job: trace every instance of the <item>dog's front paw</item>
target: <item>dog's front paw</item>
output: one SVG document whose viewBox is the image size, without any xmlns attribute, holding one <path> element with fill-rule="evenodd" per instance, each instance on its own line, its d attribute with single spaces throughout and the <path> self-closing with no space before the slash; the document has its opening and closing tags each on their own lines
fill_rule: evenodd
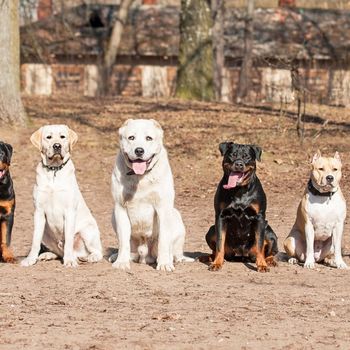
<svg viewBox="0 0 350 350">
<path fill-rule="evenodd" d="M 348 267 L 344 261 L 342 260 L 344 259 L 338 259 L 340 260 L 335 260 L 335 264 L 336 268 L 341 269 L 348 269 Z"/>
<path fill-rule="evenodd" d="M 260 264 L 262 265 L 257 265 L 257 271 L 263 273 L 269 272 L 270 270 L 267 265 L 268 264 Z"/>
<path fill-rule="evenodd" d="M 337 259 L 333 257 L 330 258 L 328 257 L 324 259 L 324 263 L 329 266 L 334 268 L 343 269 L 348 269 L 348 267 L 342 258 L 339 258 Z"/>
<path fill-rule="evenodd" d="M 2 248 L 2 260 L 6 263 L 12 263 L 12 264 L 16 262 L 16 260 L 11 250 L 3 245 Z"/>
<path fill-rule="evenodd" d="M 77 259 L 73 258 L 64 258 L 64 260 L 63 265 L 68 268 L 74 268 L 78 267 L 78 263 Z"/>
<path fill-rule="evenodd" d="M 256 259 L 256 261 L 257 271 L 263 273 L 268 272 L 270 271 L 268 265 L 268 264 L 265 258 L 258 256 Z"/>
<path fill-rule="evenodd" d="M 112 265 L 112 267 L 118 269 L 126 271 L 124 270 L 130 270 L 130 261 L 118 261 L 118 258 Z"/>
<path fill-rule="evenodd" d="M 311 260 L 309 260 L 307 259 L 304 264 L 304 268 L 310 269 L 314 269 L 315 267 L 315 265 L 314 260 L 309 259 Z"/>
<path fill-rule="evenodd" d="M 270 256 L 265 259 L 267 266 L 273 267 L 277 267 L 278 265 L 277 261 L 276 261 L 274 256 Z"/>
<path fill-rule="evenodd" d="M 171 272 L 175 270 L 174 265 L 172 264 L 166 264 L 158 263 L 156 268 L 158 271 L 162 271 Z"/>
<path fill-rule="evenodd" d="M 37 258 L 36 257 L 32 257 L 28 256 L 28 257 L 22 260 L 21 262 L 21 266 L 24 267 L 28 267 L 33 265 L 37 262 Z"/>
<path fill-rule="evenodd" d="M 218 271 L 222 268 L 223 264 L 221 263 L 214 263 L 214 262 L 210 264 L 208 268 L 209 271 Z"/>
<path fill-rule="evenodd" d="M 7 263 L 13 264 L 16 263 L 16 258 L 13 256 L 4 256 L 2 257 L 4 262 Z"/>
<path fill-rule="evenodd" d="M 103 257 L 101 252 L 95 252 L 90 254 L 89 254 L 87 258 L 87 261 L 90 263 L 94 263 L 100 261 Z"/>
</svg>

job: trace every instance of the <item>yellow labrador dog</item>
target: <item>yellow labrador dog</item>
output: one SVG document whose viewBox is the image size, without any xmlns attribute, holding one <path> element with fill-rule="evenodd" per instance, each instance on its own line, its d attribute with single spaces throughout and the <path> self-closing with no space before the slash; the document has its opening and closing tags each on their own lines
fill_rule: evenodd
<svg viewBox="0 0 350 350">
<path fill-rule="evenodd" d="M 96 222 L 87 206 L 79 189 L 75 175 L 75 169 L 71 157 L 71 151 L 77 140 L 77 134 L 65 125 L 47 125 L 36 131 L 31 137 L 31 143 L 40 150 L 42 159 L 36 170 L 36 184 L 33 191 L 35 211 L 34 216 L 34 231 L 32 245 L 29 255 L 21 262 L 21 266 L 29 266 L 34 264 L 39 260 L 49 260 L 63 257 L 63 264 L 68 267 L 76 267 L 79 259 L 84 259 L 90 262 L 96 262 L 102 259 L 102 249 L 100 239 L 100 233 Z M 40 250 L 44 246 L 44 251 L 39 256 Z"/>
<path fill-rule="evenodd" d="M 114 170 L 112 176 L 112 193 L 115 203 L 112 219 L 113 227 L 117 234 L 119 242 L 119 252 L 109 258 L 113 262 L 113 267 L 121 269 L 130 269 L 130 260 L 142 263 L 152 263 L 157 261 L 157 270 L 174 271 L 174 262 L 185 261 L 193 261 L 193 259 L 183 257 L 183 247 L 185 236 L 185 228 L 180 214 L 174 207 L 174 200 L 175 196 L 173 178 L 166 150 L 163 145 L 163 131 L 159 123 L 154 120 L 146 120 L 142 119 L 136 120 L 128 119 L 119 130 L 120 144 L 120 151 L 117 156 Z"/>
<path fill-rule="evenodd" d="M 341 178 L 341 170 L 342 164 L 338 152 L 335 153 L 334 157 L 322 157 L 319 150 L 314 156 L 312 162 L 312 169 L 309 181 L 306 190 L 297 210 L 297 217 L 294 225 L 289 235 L 284 243 L 284 247 L 287 253 L 291 258 L 289 263 L 295 263 L 298 261 L 304 262 L 304 267 L 311 269 L 315 267 L 315 261 L 320 262 L 324 261 L 332 266 L 339 268 L 347 268 L 341 254 L 341 245 L 344 223 L 346 215 L 346 203 L 342 194 L 339 183 Z"/>
</svg>

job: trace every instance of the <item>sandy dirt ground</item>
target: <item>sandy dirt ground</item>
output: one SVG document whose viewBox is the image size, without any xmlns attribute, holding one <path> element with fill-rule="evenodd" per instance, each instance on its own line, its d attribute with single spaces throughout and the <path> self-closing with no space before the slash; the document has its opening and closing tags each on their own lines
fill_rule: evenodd
<svg viewBox="0 0 350 350">
<path fill-rule="evenodd" d="M 344 162 L 342 188 L 349 203 L 350 173 L 350 111 L 345 109 L 307 106 L 306 139 L 301 147 L 295 132 L 295 115 L 291 112 L 280 117 L 278 111 L 266 106 L 254 107 L 239 107 L 225 104 L 183 103 L 173 100 L 116 99 L 96 100 L 24 99 L 31 123 L 25 128 L 0 128 L 0 138 L 15 146 L 11 170 L 17 197 L 17 205 L 12 247 L 19 261 L 29 252 L 33 229 L 33 211 L 32 192 L 35 179 L 35 168 L 41 157 L 29 140 L 31 133 L 45 123 L 66 123 L 78 133 L 79 140 L 72 154 L 81 190 L 99 225 L 106 259 L 96 264 L 82 264 L 76 269 L 65 269 L 60 261 L 42 262 L 30 268 L 0 263 L 1 284 L 0 295 L 0 349 L 82 349 L 86 350 L 137 349 L 350 349 L 350 272 L 319 265 L 312 271 L 283 262 L 266 274 L 257 273 L 253 264 L 226 262 L 221 272 L 209 272 L 205 263 L 178 264 L 174 273 L 160 273 L 153 266 L 133 264 L 130 272 L 115 271 L 107 260 L 108 255 L 117 248 L 117 241 L 111 226 L 112 197 L 110 191 L 110 178 L 118 146 L 117 130 L 126 118 L 155 118 L 162 124 L 176 187 L 176 206 L 181 211 L 187 230 L 185 249 L 188 255 L 195 257 L 209 252 L 204 237 L 213 220 L 213 196 L 221 174 L 221 158 L 218 149 L 219 142 L 226 140 L 260 145 L 264 149 L 263 160 L 258 167 L 258 173 L 268 197 L 267 218 L 278 236 L 280 248 L 294 221 L 297 206 L 308 178 L 309 160 L 318 148 L 330 156 L 338 149 Z M 345 226 L 343 250 L 346 262 L 350 265 L 350 227 L 348 219 Z"/>
</svg>

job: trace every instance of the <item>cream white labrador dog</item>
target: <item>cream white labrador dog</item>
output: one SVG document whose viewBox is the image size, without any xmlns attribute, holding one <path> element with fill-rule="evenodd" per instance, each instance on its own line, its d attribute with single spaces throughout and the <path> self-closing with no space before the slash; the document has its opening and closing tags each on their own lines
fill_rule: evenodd
<svg viewBox="0 0 350 350">
<path fill-rule="evenodd" d="M 142 263 L 152 263 L 157 261 L 157 270 L 174 271 L 174 262 L 194 260 L 183 256 L 183 249 L 185 234 L 185 228 L 180 214 L 174 207 L 174 200 L 175 196 L 173 178 L 166 150 L 163 145 L 163 131 L 159 123 L 154 120 L 146 120 L 142 119 L 136 120 L 128 119 L 119 130 L 120 144 L 120 151 L 117 156 L 114 170 L 112 176 L 112 193 L 115 203 L 114 211 L 112 217 L 112 225 L 117 234 L 119 242 L 119 253 L 110 257 L 110 261 L 114 261 L 113 267 L 121 269 L 130 269 L 130 260 Z"/>
<path fill-rule="evenodd" d="M 339 268 L 347 268 L 341 254 L 341 245 L 344 223 L 346 215 L 346 203 L 341 191 L 339 183 L 341 178 L 341 170 L 342 164 L 338 152 L 335 153 L 334 157 L 322 157 L 319 151 L 314 156 L 312 162 L 312 168 L 309 181 L 303 197 L 298 207 L 296 221 L 289 235 L 284 242 L 284 247 L 287 253 L 291 258 L 289 263 L 295 263 L 298 261 L 304 262 L 304 267 L 311 269 L 315 267 L 315 262 L 325 261 L 329 265 Z"/>
<path fill-rule="evenodd" d="M 79 259 L 84 259 L 90 262 L 96 262 L 102 259 L 102 249 L 100 239 L 100 233 L 96 222 L 87 206 L 79 189 L 75 175 L 75 169 L 71 157 L 71 151 L 77 140 L 77 134 L 65 125 L 47 125 L 34 132 L 31 138 L 32 144 L 40 150 L 42 159 L 36 170 L 36 182 L 33 193 L 35 210 L 34 215 L 34 231 L 32 245 L 29 255 L 21 262 L 21 266 L 29 266 L 34 264 L 39 260 L 49 260 L 63 257 L 63 264 L 68 267 L 76 267 Z M 45 247 L 46 252 L 40 254 L 41 244 Z"/>
</svg>

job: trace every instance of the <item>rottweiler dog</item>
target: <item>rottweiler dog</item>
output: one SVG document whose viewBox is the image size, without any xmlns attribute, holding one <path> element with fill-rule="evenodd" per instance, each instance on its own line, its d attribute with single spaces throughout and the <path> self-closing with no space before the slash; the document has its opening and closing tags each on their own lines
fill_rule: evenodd
<svg viewBox="0 0 350 350">
<path fill-rule="evenodd" d="M 12 229 L 14 221 L 15 201 L 15 194 L 9 169 L 13 150 L 11 145 L 0 141 L 0 221 L 1 243 L 0 247 L 1 257 L 4 262 L 11 263 L 15 262 L 14 256 L 10 248 Z"/>
<path fill-rule="evenodd" d="M 220 269 L 224 263 L 224 259 L 229 260 L 235 257 L 246 257 L 257 264 L 257 271 L 264 272 L 269 270 L 268 266 L 276 266 L 274 257 L 278 252 L 277 237 L 265 219 L 266 203 L 266 195 L 256 174 L 256 161 L 260 161 L 262 150 L 259 146 L 236 144 L 232 142 L 223 142 L 218 146 L 223 157 L 222 165 L 224 174 L 218 186 L 214 200 L 215 214 L 215 225 L 211 226 L 206 236 L 206 241 L 213 252 L 209 259 L 210 263 L 209 270 L 215 271 Z"/>
</svg>

